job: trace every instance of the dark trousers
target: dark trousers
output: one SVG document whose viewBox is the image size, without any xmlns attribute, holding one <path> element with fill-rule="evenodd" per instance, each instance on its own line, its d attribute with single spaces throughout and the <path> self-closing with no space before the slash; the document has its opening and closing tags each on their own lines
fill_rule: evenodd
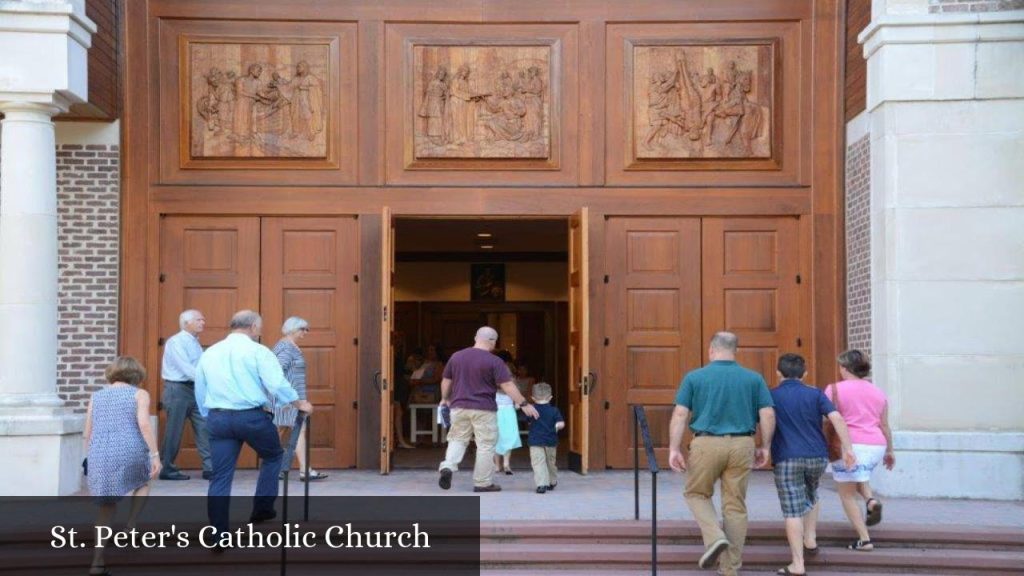
<svg viewBox="0 0 1024 576">
<path fill-rule="evenodd" d="M 206 419 L 199 413 L 193 386 L 177 382 L 165 381 L 161 396 L 161 403 L 166 414 L 163 444 L 161 448 L 162 466 L 162 474 L 170 474 L 180 470 L 174 464 L 179 451 L 186 420 L 191 421 L 197 450 L 201 458 L 203 471 L 211 471 L 212 465 Z"/>
<path fill-rule="evenodd" d="M 229 530 L 229 510 L 232 481 L 237 462 L 243 443 L 248 444 L 262 460 L 253 503 L 253 516 L 272 512 L 278 492 L 278 478 L 284 453 L 275 427 L 272 422 L 272 414 L 259 409 L 245 411 L 211 410 L 207 420 L 212 451 L 213 473 L 208 492 L 208 512 L 210 523 L 221 533 Z"/>
</svg>

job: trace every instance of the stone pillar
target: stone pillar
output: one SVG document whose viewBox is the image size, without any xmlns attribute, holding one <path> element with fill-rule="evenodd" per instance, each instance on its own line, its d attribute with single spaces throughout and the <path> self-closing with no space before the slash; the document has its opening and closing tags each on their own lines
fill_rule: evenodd
<svg viewBox="0 0 1024 576">
<path fill-rule="evenodd" d="M 84 1 L 31 0 L 19 2 L 0 0 L 0 54 L 6 55 L 0 74 L 0 111 L 5 117 L 0 128 L 0 452 L 10 473 L 0 484 L 0 495 L 59 495 L 77 491 L 80 485 L 81 437 L 83 418 L 66 409 L 56 392 L 57 326 L 57 233 L 55 141 L 52 117 L 87 97 L 87 51 L 95 25 L 84 16 Z"/>
<path fill-rule="evenodd" d="M 876 473 L 874 484 L 885 495 L 1024 500 L 1024 268 L 1024 44 L 1024 11 L 951 14 L 937 14 L 925 0 L 874 0 L 872 24 L 859 36 L 868 62 L 868 110 L 870 119 L 872 348 L 875 381 L 888 393 L 897 459 L 896 471 Z"/>
<path fill-rule="evenodd" d="M 0 102 L 0 111 L 4 116 L 0 130 L 0 189 L 4 194 L 0 206 L 0 347 L 0 409 L 35 408 L 53 409 L 64 406 L 55 391 L 57 344 L 57 228 L 55 143 L 52 116 L 60 111 L 58 107 L 42 104 Z"/>
</svg>

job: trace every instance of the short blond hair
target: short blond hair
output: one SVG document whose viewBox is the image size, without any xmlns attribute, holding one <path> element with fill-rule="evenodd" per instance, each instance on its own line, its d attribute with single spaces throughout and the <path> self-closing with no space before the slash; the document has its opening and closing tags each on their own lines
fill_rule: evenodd
<svg viewBox="0 0 1024 576">
<path fill-rule="evenodd" d="M 137 386 L 146 379 L 146 370 L 136 359 L 130 356 L 118 356 L 105 370 L 105 377 L 108 383 L 122 382 Z"/>
</svg>

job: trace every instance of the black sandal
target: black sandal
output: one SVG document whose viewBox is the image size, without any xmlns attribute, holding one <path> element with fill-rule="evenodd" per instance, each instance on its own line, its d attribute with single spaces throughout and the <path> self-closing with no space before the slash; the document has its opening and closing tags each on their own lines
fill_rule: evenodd
<svg viewBox="0 0 1024 576">
<path fill-rule="evenodd" d="M 866 502 L 866 520 L 865 522 L 867 526 L 873 526 L 879 524 L 882 519 L 882 502 L 874 498 L 869 498 Z M 874 508 L 870 507 L 871 502 L 875 502 L 876 504 Z"/>
<path fill-rule="evenodd" d="M 775 574 L 785 576 L 806 576 L 806 572 L 799 573 L 793 572 L 789 570 L 788 566 L 778 569 Z"/>
<path fill-rule="evenodd" d="M 873 551 L 873 544 L 871 540 L 857 540 L 846 547 L 850 550 L 861 551 Z M 866 547 L 871 546 L 871 549 Z"/>
<path fill-rule="evenodd" d="M 812 556 L 810 557 L 816 556 L 819 552 L 819 546 L 811 547 L 807 547 L 805 544 L 804 548 L 804 552 L 805 556 Z"/>
</svg>

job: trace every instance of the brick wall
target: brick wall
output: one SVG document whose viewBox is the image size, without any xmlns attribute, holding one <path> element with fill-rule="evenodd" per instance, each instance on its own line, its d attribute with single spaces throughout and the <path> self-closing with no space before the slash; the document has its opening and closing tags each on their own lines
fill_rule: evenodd
<svg viewBox="0 0 1024 576">
<path fill-rule="evenodd" d="M 1024 0 L 929 0 L 929 12 L 936 13 L 975 12 L 988 12 L 1024 9 Z"/>
<path fill-rule="evenodd" d="M 847 147 L 846 156 L 846 215 L 847 316 L 848 347 L 871 351 L 871 296 L 870 195 L 870 135 L 866 135 Z"/>
<path fill-rule="evenodd" d="M 58 394 L 77 411 L 84 411 L 89 394 L 104 384 L 103 371 L 117 353 L 118 286 L 119 264 L 119 147 L 115 145 L 91 144 L 63 144 L 57 146 L 58 248 Z"/>
</svg>

